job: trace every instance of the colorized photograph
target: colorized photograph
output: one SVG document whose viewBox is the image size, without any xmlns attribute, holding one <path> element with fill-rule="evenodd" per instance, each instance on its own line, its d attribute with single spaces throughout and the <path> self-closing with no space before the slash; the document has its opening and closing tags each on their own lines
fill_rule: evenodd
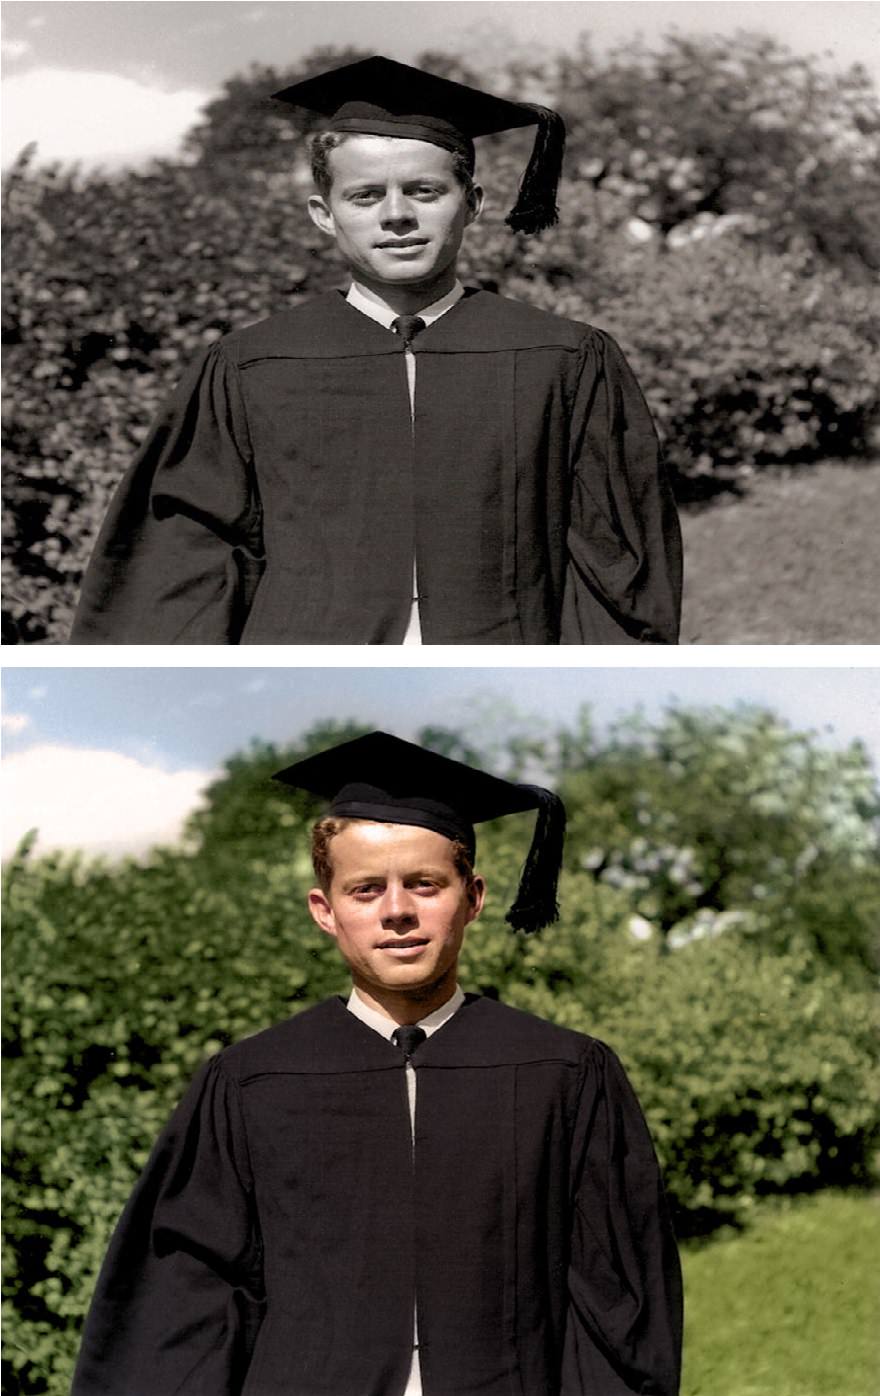
<svg viewBox="0 0 880 1396">
<path fill-rule="evenodd" d="M 842 1396 L 873 1396 L 876 1374 L 876 983 L 880 897 L 880 683 L 873 669 L 287 669 L 7 668 L 4 678 L 5 1390 L 39 1396 L 290 1396 L 477 1396 Z"/>
</svg>

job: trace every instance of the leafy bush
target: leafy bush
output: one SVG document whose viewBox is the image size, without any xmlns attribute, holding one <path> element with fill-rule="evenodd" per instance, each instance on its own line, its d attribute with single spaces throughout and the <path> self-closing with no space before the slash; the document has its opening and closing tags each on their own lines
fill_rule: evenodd
<svg viewBox="0 0 880 1396">
<path fill-rule="evenodd" d="M 686 497 L 711 476 L 727 476 L 755 465 L 871 450 L 880 399 L 880 302 L 869 273 L 879 265 L 878 104 L 863 73 L 831 78 L 778 47 L 745 36 L 733 45 L 671 38 L 654 53 L 612 55 L 601 65 L 585 50 L 542 65 L 512 63 L 494 86 L 555 92 L 571 129 L 560 227 L 538 238 L 512 237 L 503 224 L 527 150 L 527 134 L 484 142 L 481 173 L 493 197 L 485 218 L 470 232 L 462 267 L 466 280 L 611 329 L 632 357 Z M 303 73 L 259 69 L 231 81 L 191 137 L 186 159 L 111 178 L 32 168 L 26 156 L 8 179 L 5 200 L 5 581 L 7 640 L 65 643 L 84 565 L 113 489 L 162 400 L 195 353 L 222 333 L 339 283 L 343 270 L 300 206 L 309 183 L 294 119 L 264 97 Z M 362 55 L 322 51 L 303 66 L 306 73 Z M 430 66 L 464 80 L 474 77 L 453 59 L 429 55 Z M 633 217 L 654 241 L 635 247 L 626 236 Z"/>
<path fill-rule="evenodd" d="M 852 882 L 854 903 L 866 895 L 878 792 L 862 786 L 858 748 L 821 762 L 813 740 L 740 715 L 678 713 L 650 730 L 598 741 L 585 720 L 546 743 L 516 741 L 495 768 L 516 772 L 536 758 L 563 769 L 571 832 L 560 923 L 540 937 L 515 936 L 504 923 L 533 819 L 521 815 L 481 830 L 481 865 L 489 871 L 491 899 L 462 956 L 463 984 L 610 1042 L 631 1074 L 653 1129 L 683 1234 L 747 1218 L 759 1197 L 867 1181 L 876 1132 L 877 1087 L 872 1054 L 873 984 L 863 962 L 811 929 L 830 901 L 829 888 Z M 232 759 L 178 850 L 158 850 L 141 864 L 20 855 L 5 876 L 6 1215 L 11 1263 L 6 1270 L 7 1346 L 11 1391 L 58 1396 L 66 1389 L 81 1322 L 109 1233 L 156 1133 L 201 1059 L 220 1047 L 346 987 L 344 967 L 309 918 L 304 897 L 312 879 L 306 834 L 315 806 L 265 779 L 281 763 L 361 729 L 352 725 L 317 729 L 283 752 L 265 745 Z M 646 936 L 645 850 L 633 852 L 638 837 L 686 850 L 701 823 L 707 832 L 702 877 L 723 844 L 732 869 L 716 883 L 713 935 L 674 938 L 673 931 L 694 926 L 692 904 L 662 903 L 663 866 L 655 880 L 656 926 Z M 789 864 L 806 841 L 822 849 L 823 878 L 792 893 Z M 755 899 L 758 876 L 772 892 L 758 933 L 731 914 Z M 618 844 L 635 880 L 604 877 L 612 862 L 582 855 Z M 753 799 L 778 781 L 785 798 L 762 819 Z M 480 757 L 465 738 L 435 730 L 436 746 Z"/>
<path fill-rule="evenodd" d="M 224 196 L 186 166 L 160 165 L 148 173 L 82 180 L 56 171 L 29 173 L 26 162 L 8 177 L 6 195 L 8 287 L 3 304 L 6 363 L 4 578 L 7 601 L 7 639 L 66 641 L 81 576 L 112 493 L 167 393 L 194 355 L 224 332 L 286 304 L 307 285 L 311 293 L 333 283 L 336 270 L 301 208 L 290 214 L 289 176 L 282 192 L 254 176 Z"/>
<path fill-rule="evenodd" d="M 11 1389 L 23 1392 L 66 1392 L 81 1319 L 109 1233 L 156 1133 L 189 1076 L 206 1054 L 341 986 L 342 976 L 323 945 L 307 931 L 301 866 L 251 867 L 239 885 L 216 889 L 186 858 L 161 853 L 142 867 L 132 864 L 113 869 L 48 858 L 7 878 L 8 964 L 16 966 L 7 987 L 6 1218 L 19 1273 L 8 1273 L 7 1294 L 26 1325 L 7 1324 L 7 1356 L 15 1371 Z"/>
<path fill-rule="evenodd" d="M 625 1061 L 643 1101 L 663 1163 L 681 1234 L 698 1232 L 728 1220 L 743 1222 L 761 1196 L 869 1181 L 872 1147 L 877 1143 L 878 1081 L 872 1065 L 878 1014 L 870 991 L 847 988 L 841 977 L 817 965 L 807 954 L 768 955 L 734 937 L 690 946 L 652 962 L 640 948 L 612 958 L 612 980 L 594 1008 L 591 993 L 558 1002 L 555 1019 L 610 1041 Z"/>
<path fill-rule="evenodd" d="M 585 297 L 583 288 L 562 294 L 541 289 L 527 297 L 577 319 L 588 319 L 613 332 L 630 358 L 655 417 L 667 459 L 679 477 L 679 496 L 687 499 L 706 476 L 722 480 L 768 464 L 872 453 L 880 409 L 880 293 L 875 287 L 848 283 L 837 269 L 811 265 L 798 255 L 761 252 L 752 242 L 732 235 L 692 243 L 672 253 L 654 250 L 643 251 L 631 280 L 603 299 Z"/>
</svg>

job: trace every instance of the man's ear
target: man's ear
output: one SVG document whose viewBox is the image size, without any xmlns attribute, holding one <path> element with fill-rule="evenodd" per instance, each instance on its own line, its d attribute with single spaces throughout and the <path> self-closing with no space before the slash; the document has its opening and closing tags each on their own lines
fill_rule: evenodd
<svg viewBox="0 0 880 1396">
<path fill-rule="evenodd" d="M 469 906 L 468 911 L 467 924 L 476 919 L 482 910 L 484 903 L 486 891 L 486 885 L 484 879 L 478 875 L 474 875 L 469 885 L 467 893 Z"/>
<path fill-rule="evenodd" d="M 335 937 L 336 933 L 335 918 L 329 900 L 320 887 L 311 889 L 308 895 L 308 909 L 314 921 L 325 933 Z"/>
<path fill-rule="evenodd" d="M 314 224 L 324 233 L 331 236 L 335 236 L 335 221 L 326 200 L 320 194 L 314 194 L 309 197 L 307 204 L 309 214 Z"/>
<path fill-rule="evenodd" d="M 468 195 L 468 211 L 466 219 L 466 226 L 476 221 L 479 217 L 483 208 L 484 198 L 484 192 L 483 187 L 477 184 L 473 184 Z"/>
</svg>

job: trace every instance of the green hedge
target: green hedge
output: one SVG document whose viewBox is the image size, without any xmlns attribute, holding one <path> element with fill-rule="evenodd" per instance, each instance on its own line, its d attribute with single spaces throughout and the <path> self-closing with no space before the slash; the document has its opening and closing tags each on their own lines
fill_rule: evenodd
<svg viewBox="0 0 880 1396">
<path fill-rule="evenodd" d="M 612 959 L 613 982 L 595 1004 L 591 992 L 550 1002 L 545 991 L 522 993 L 523 1002 L 571 1026 L 609 1040 L 624 1059 L 643 1101 L 665 1171 L 682 1236 L 727 1222 L 744 1223 L 760 1197 L 870 1181 L 880 1102 L 880 1082 L 872 1066 L 879 1013 L 869 991 L 851 989 L 833 971 L 816 972 L 814 961 L 802 954 L 772 956 L 726 936 L 718 941 L 691 945 L 653 962 L 639 949 Z"/>
</svg>

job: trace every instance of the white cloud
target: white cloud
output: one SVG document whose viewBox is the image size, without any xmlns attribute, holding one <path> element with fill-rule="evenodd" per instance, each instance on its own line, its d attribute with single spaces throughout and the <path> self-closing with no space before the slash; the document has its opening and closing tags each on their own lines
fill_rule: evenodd
<svg viewBox="0 0 880 1396">
<path fill-rule="evenodd" d="M 0 51 L 3 57 L 13 60 L 20 58 L 24 56 L 31 51 L 32 47 L 29 41 L 23 40 L 4 40 L 0 41 Z"/>
<path fill-rule="evenodd" d="M 4 713 L 2 716 L 2 730 L 12 735 L 19 734 L 30 725 L 31 719 L 27 714 L 19 713 Z"/>
<path fill-rule="evenodd" d="M 29 142 L 37 142 L 39 160 L 111 167 L 140 163 L 156 155 L 174 155 L 184 134 L 192 127 L 211 92 L 192 89 L 171 92 L 125 77 L 99 72 L 72 71 L 42 67 L 5 79 L 3 86 L 3 166 L 9 165 Z"/>
<path fill-rule="evenodd" d="M 217 776 L 214 771 L 188 770 L 172 773 L 111 751 L 43 744 L 5 758 L 2 764 L 4 789 L 3 858 L 9 857 L 28 829 L 39 829 L 38 851 L 73 849 L 116 856 L 143 852 L 155 844 L 174 841 L 180 834 L 184 820 L 198 804 L 205 786 Z"/>
</svg>

